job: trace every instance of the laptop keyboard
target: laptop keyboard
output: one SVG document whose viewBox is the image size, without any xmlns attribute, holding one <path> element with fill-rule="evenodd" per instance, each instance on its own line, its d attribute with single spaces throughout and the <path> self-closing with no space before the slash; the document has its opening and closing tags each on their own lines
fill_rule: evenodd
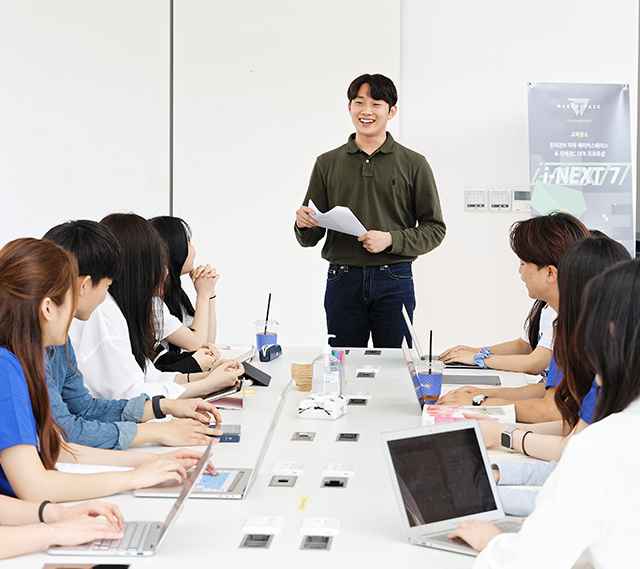
<svg viewBox="0 0 640 569">
<path fill-rule="evenodd" d="M 125 522 L 124 535 L 123 540 L 111 540 L 109 539 L 97 540 L 86 545 L 86 549 L 91 550 L 106 550 L 129 551 L 137 551 L 142 548 L 153 524 L 146 522 Z"/>
<path fill-rule="evenodd" d="M 442 533 L 430 535 L 425 535 L 422 539 L 426 541 L 431 541 L 461 545 L 469 547 L 469 545 L 463 540 L 459 538 L 450 539 L 447 537 L 450 532 L 446 532 Z M 493 522 L 496 527 L 503 533 L 515 533 L 522 524 L 522 520 L 501 520 L 497 522 Z"/>
</svg>

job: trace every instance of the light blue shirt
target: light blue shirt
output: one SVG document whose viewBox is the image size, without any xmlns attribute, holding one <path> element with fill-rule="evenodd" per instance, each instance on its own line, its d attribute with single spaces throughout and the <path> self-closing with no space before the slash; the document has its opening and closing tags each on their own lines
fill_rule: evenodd
<svg viewBox="0 0 640 569">
<path fill-rule="evenodd" d="M 100 448 L 122 450 L 128 448 L 137 434 L 137 423 L 141 420 L 145 403 L 150 398 L 144 394 L 132 399 L 107 400 L 92 397 L 84 384 L 83 377 L 78 369 L 74 349 L 69 339 L 66 346 L 49 346 L 46 351 L 45 360 L 46 376 L 52 416 L 64 431 L 69 442 Z"/>
</svg>

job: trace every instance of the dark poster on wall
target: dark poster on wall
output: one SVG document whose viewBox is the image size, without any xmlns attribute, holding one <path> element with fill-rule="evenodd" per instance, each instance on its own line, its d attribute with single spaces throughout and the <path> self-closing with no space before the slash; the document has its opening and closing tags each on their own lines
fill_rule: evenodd
<svg viewBox="0 0 640 569">
<path fill-rule="evenodd" d="M 590 229 L 596 229 L 619 241 L 635 256 L 635 247 L 632 173 L 631 159 L 629 96 L 628 85 L 616 84 L 587 84 L 531 83 L 528 90 L 531 205 L 532 215 L 542 215 L 555 211 L 566 211 L 576 216 Z"/>
</svg>

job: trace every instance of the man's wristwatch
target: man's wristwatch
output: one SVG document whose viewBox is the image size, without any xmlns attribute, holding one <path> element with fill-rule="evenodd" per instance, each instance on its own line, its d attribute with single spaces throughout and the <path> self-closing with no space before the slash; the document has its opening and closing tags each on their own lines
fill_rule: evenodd
<svg viewBox="0 0 640 569">
<path fill-rule="evenodd" d="M 501 445 L 506 448 L 511 449 L 513 448 L 513 438 L 512 433 L 519 428 L 516 427 L 508 427 L 502 432 L 501 437 Z"/>
<path fill-rule="evenodd" d="M 480 406 L 484 400 L 488 398 L 488 395 L 482 394 L 481 394 L 474 396 L 472 399 L 472 405 L 475 406 Z"/>
</svg>

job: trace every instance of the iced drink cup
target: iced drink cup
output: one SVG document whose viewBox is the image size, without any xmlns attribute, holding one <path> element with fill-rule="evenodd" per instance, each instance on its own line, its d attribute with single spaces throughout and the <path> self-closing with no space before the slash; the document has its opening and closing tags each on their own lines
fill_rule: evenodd
<svg viewBox="0 0 640 569">
<path fill-rule="evenodd" d="M 277 344 L 277 330 L 278 322 L 274 320 L 255 320 L 256 332 L 256 343 L 258 351 L 265 345 Z"/>
</svg>

